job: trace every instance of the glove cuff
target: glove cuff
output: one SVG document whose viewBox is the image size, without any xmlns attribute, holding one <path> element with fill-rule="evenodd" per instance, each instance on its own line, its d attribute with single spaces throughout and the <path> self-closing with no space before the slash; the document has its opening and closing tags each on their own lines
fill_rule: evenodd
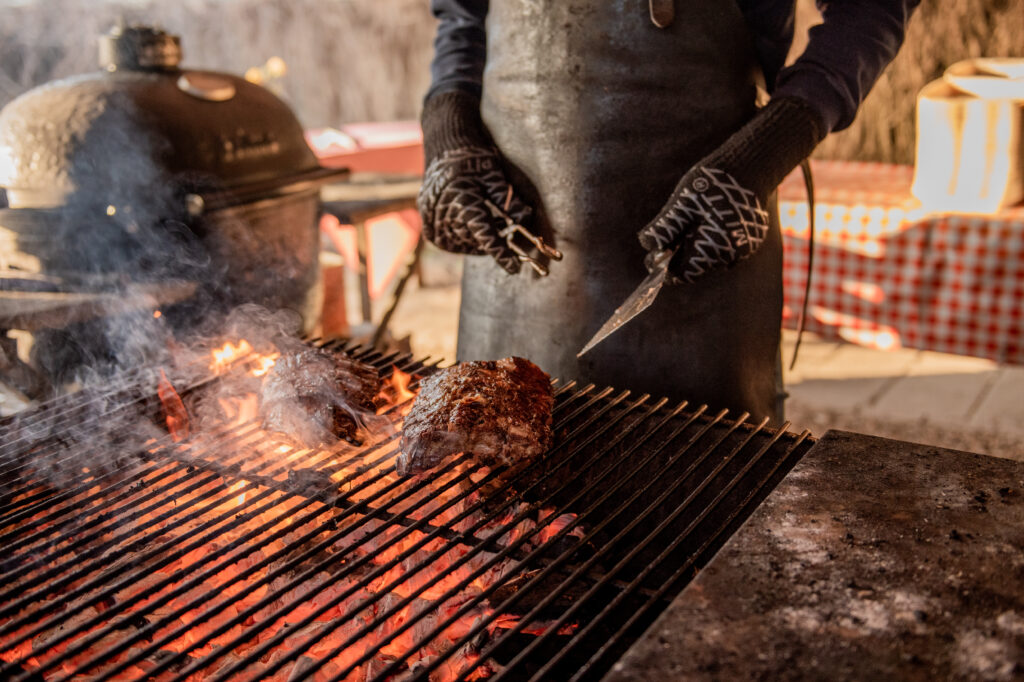
<svg viewBox="0 0 1024 682">
<path fill-rule="evenodd" d="M 729 138 L 720 148 L 698 163 L 698 167 L 718 169 L 730 174 L 743 186 L 751 190 L 763 201 L 799 163 L 809 156 L 827 133 L 824 123 L 815 110 L 801 99 L 794 97 L 783 97 L 772 100 L 743 127 Z"/>
<path fill-rule="evenodd" d="M 427 165 L 444 152 L 460 148 L 478 146 L 486 147 L 494 145 L 480 118 L 480 97 L 464 91 L 447 91 L 430 97 L 424 104 L 421 120 L 424 145 L 424 152 Z"/>
</svg>

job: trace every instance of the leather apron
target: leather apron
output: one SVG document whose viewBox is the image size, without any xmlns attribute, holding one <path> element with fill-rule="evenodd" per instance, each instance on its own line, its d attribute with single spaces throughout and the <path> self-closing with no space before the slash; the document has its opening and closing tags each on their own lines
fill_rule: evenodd
<svg viewBox="0 0 1024 682">
<path fill-rule="evenodd" d="M 519 355 L 531 359 L 552 375 L 721 408 L 749 411 L 754 417 L 779 417 L 776 383 L 782 304 L 782 245 L 773 196 L 771 233 L 758 253 L 731 269 L 712 273 L 693 285 L 665 286 L 653 306 L 577 360 L 576 353 L 645 277 L 644 253 L 635 233 L 657 214 L 683 173 L 754 115 L 759 68 L 745 20 L 732 0 L 675 0 L 675 21 L 665 29 L 655 27 L 648 15 L 648 0 L 491 0 L 487 23 L 488 50 L 482 101 L 483 118 L 508 163 L 511 182 L 536 212 L 527 225 L 564 253 L 563 261 L 550 263 L 550 276 L 540 277 L 527 267 L 511 277 L 488 258 L 465 259 L 457 355 L 459 361 Z"/>
</svg>

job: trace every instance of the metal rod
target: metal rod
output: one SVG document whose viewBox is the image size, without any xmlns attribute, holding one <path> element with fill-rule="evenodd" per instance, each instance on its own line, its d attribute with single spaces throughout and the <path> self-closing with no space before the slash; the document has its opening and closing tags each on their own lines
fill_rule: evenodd
<svg viewBox="0 0 1024 682">
<path fill-rule="evenodd" d="M 226 566 L 237 561 L 242 557 L 228 557 L 202 572 L 199 576 L 143 608 L 132 611 L 132 615 L 144 615 L 155 610 L 180 594 L 184 594 Z M 262 529 L 250 530 L 246 536 L 235 541 L 223 549 L 220 553 L 241 547 L 248 549 L 241 556 L 245 556 L 271 541 L 269 538 L 255 547 L 249 543 Z M 161 622 L 146 630 L 157 631 L 172 621 L 179 614 L 185 612 L 204 600 L 200 598 L 166 616 Z M 166 579 L 159 584 L 152 586 L 143 593 L 134 595 L 130 601 L 125 603 L 126 606 L 160 590 L 174 582 L 176 579 Z M 303 509 L 311 504 L 315 499 L 302 498 L 298 507 L 285 512 L 285 517 L 295 513 L 295 509 Z M 76 650 L 69 649 L 62 657 L 68 657 L 88 648 L 88 644 L 80 645 L 76 644 Z M 108 614 L 104 613 L 92 622 L 81 627 L 85 629 L 109 619 Z M 313 511 L 314 517 L 331 511 L 327 506 Z M 193 564 L 190 568 L 201 567 L 212 555 Z M 282 573 L 295 565 L 296 561 L 289 561 L 282 569 Z M 47 664 L 47 668 L 60 664 L 59 660 L 50 660 Z M 275 518 L 263 524 L 269 523 L 268 527 L 280 522 L 280 518 Z M 105 630 L 96 635 L 91 641 L 100 639 L 106 635 Z M 270 556 L 262 563 L 270 563 L 277 558 Z M 238 577 L 226 585 L 236 583 L 241 579 Z M 349 527 L 344 529 L 346 535 L 353 529 Z M 316 529 L 312 535 L 318 535 L 322 530 Z M 100 657 L 111 656 L 111 652 L 106 652 Z M 332 521 L 337 523 L 337 517 Z M 282 532 L 288 532 L 287 527 Z"/>
<path fill-rule="evenodd" d="M 29 413 L 17 415 L 0 421 L 1 427 L 12 432 L 24 431 L 27 424 L 35 431 L 44 430 L 48 435 L 54 426 L 65 423 L 71 413 L 115 396 L 127 393 L 142 386 L 144 372 L 148 372 L 155 386 L 156 371 L 151 369 L 139 371 L 139 379 L 134 383 L 127 383 L 102 392 L 87 389 L 81 393 L 64 395 L 38 405 Z M 21 437 L 5 441 L 0 447 L 0 466 L 6 466 L 11 460 L 9 455 L 27 439 L 23 432 Z"/>
<path fill-rule="evenodd" d="M 474 533 L 476 529 L 484 526 L 500 514 L 515 501 L 521 498 L 521 493 L 512 498 L 507 499 L 505 503 L 483 520 L 477 522 L 467 533 Z M 383 567 L 379 567 L 374 573 L 374 575 L 384 570 L 390 570 L 390 566 L 395 564 L 406 556 L 410 556 L 421 546 L 432 540 L 432 535 L 422 540 L 413 547 L 406 550 L 398 557 L 397 557 Z M 577 431 L 581 431 L 587 427 L 591 422 L 599 418 L 607 411 L 626 398 L 630 392 L 626 391 L 604 407 L 585 424 L 578 427 Z M 244 661 L 238 663 L 231 668 L 232 671 L 251 664 L 259 653 L 268 649 L 273 645 L 274 640 L 268 640 L 269 643 L 265 643 L 260 647 Z M 332 607 L 335 602 L 339 603 L 346 598 L 356 588 L 350 588 L 347 592 L 333 599 L 329 603 L 322 606 L 318 611 L 327 609 Z M 428 565 L 429 561 L 433 558 L 448 550 L 444 547 L 435 552 L 417 568 L 415 572 L 424 566 Z M 460 514 L 459 519 L 465 517 L 471 512 L 482 505 L 485 501 L 481 500 L 470 510 Z M 607 395 L 612 389 L 608 389 L 591 399 L 591 404 Z M 316 612 L 305 620 L 294 626 L 300 628 L 312 621 L 316 614 Z M 475 546 L 466 556 L 473 557 L 482 550 L 482 546 Z M 204 666 L 224 653 L 216 652 L 207 657 L 211 661 L 203 662 Z M 334 623 L 329 626 L 326 635 L 333 631 L 340 624 Z M 189 669 L 197 669 L 202 666 L 195 662 Z M 490 539 L 498 538 L 501 534 L 493 534 Z M 517 477 L 525 475 L 525 471 L 521 471 Z M 459 520 L 453 520 L 450 525 L 454 525 Z M 523 519 L 518 519 L 513 523 L 517 524 Z M 406 531 L 403 535 L 411 531 Z M 556 450 L 560 446 L 556 446 Z"/>
<path fill-rule="evenodd" d="M 168 494 L 181 484 L 189 484 L 184 489 L 177 491 L 177 495 L 185 495 L 197 490 L 216 480 L 217 476 L 203 477 L 203 473 L 195 474 L 185 467 L 185 475 L 174 480 L 159 491 L 151 491 L 142 500 L 156 497 L 156 502 L 143 509 L 124 507 L 129 513 L 122 518 L 122 522 L 130 522 L 143 517 L 169 504 L 172 508 L 149 520 L 141 527 L 136 526 L 86 550 L 81 558 L 86 559 L 101 555 L 106 549 L 119 545 L 125 540 L 165 521 L 186 509 L 175 506 L 175 498 Z M 23 595 L 19 603 L 25 603 L 33 595 L 24 595 L 25 588 L 45 583 L 48 589 L 56 590 L 85 573 L 88 566 L 99 567 L 99 561 L 74 567 L 78 570 L 75 574 L 56 583 L 52 582 L 64 569 L 59 559 L 67 553 L 67 548 L 59 547 L 50 552 L 34 557 L 34 561 L 5 574 L 7 582 L 18 578 L 38 567 L 51 566 L 42 573 L 31 577 L 29 583 L 11 587 L 0 595 L 0 603 L 17 593 Z M 76 541 L 72 547 L 81 546 L 102 535 L 102 530 L 97 530 L 91 535 Z M 12 606 L 0 608 L 0 618 L 7 617 Z M 202 500 L 216 492 L 199 493 L 197 499 Z M 0 626 L 0 637 L 4 634 L 6 626 Z M 158 529 L 157 535 L 163 533 Z M 119 514 L 110 517 L 118 518 Z"/>
<path fill-rule="evenodd" d="M 592 540 L 612 519 L 622 513 L 624 506 L 618 506 L 612 515 L 605 518 L 568 549 L 516 591 L 513 596 L 491 610 L 491 614 L 483 617 L 471 630 L 471 635 L 467 634 L 419 672 L 417 676 L 426 676 L 453 653 L 472 640 L 512 604 L 516 602 L 534 586 L 549 575 L 581 547 Z M 460 606 L 458 610 L 413 644 L 412 650 L 421 648 L 440 635 L 453 623 L 495 591 L 500 585 L 494 584 Z M 622 486 L 642 471 L 644 466 L 654 457 L 658 450 L 653 449 L 625 476 L 621 476 L 580 514 L 575 525 L 579 525 L 596 510 Z M 668 413 L 652 427 L 643 432 L 622 455 L 622 461 L 628 461 L 628 455 L 640 447 L 686 407 L 685 401 Z M 596 478 L 548 517 L 553 518 L 569 509 L 590 490 L 595 488 L 617 469 L 617 462 L 611 462 Z M 635 427 L 652 417 L 667 400 L 663 399 L 636 424 L 621 433 L 603 447 L 599 457 L 630 435 L 634 435 Z M 570 534 L 572 526 L 566 526 L 547 542 L 531 552 L 528 558 L 539 556 L 550 546 Z M 707 406 L 702 406 L 679 426 L 676 435 L 693 423 L 703 414 Z M 381 677 L 391 673 L 406 659 L 407 655 L 396 660 L 379 673 Z M 705 426 L 693 439 L 697 438 L 725 415 L 724 409 L 714 421 Z M 406 621 L 402 628 L 424 615 L 422 611 Z M 552 497 L 560 493 L 566 482 Z M 456 586 L 460 591 L 464 586 Z M 447 593 L 443 598 L 451 597 Z"/>
<path fill-rule="evenodd" d="M 33 638 L 58 624 L 58 619 L 63 619 L 104 601 L 131 584 L 139 578 L 138 574 L 127 575 L 111 583 L 107 583 L 107 574 L 102 574 L 75 588 L 65 599 L 72 603 L 81 598 L 69 613 L 61 613 L 48 620 L 40 623 L 18 636 L 13 645 Z M 143 572 L 155 571 L 181 558 L 224 531 L 220 529 L 209 533 L 148 565 L 141 561 L 137 563 L 144 565 Z M 228 520 L 228 527 L 234 527 L 251 518 L 252 512 L 237 514 L 233 511 L 211 519 L 200 526 L 185 533 L 182 537 L 186 540 Z M 57 604 L 48 603 L 30 616 L 35 617 L 66 605 L 63 601 Z M 59 641 L 65 641 L 77 631 L 70 630 L 47 642 L 47 647 L 51 647 Z M 265 491 L 253 497 L 253 503 L 259 502 L 277 491 Z M 257 508 L 258 514 L 274 505 L 277 501 L 271 501 Z M 202 514 L 222 504 L 214 502 L 198 511 Z M 105 587 L 102 592 L 86 597 L 89 591 L 97 587 Z M 12 626 L 24 627 L 16 621 L 7 625 L 4 629 L 16 629 Z M 38 599 L 37 595 L 25 598 L 29 604 Z M 33 651 L 31 656 L 41 656 L 45 651 Z M 233 491 L 232 496 L 236 496 L 241 491 Z M 115 605 L 108 613 L 122 605 Z M 147 558 L 159 552 L 155 550 Z M 222 484 L 219 489 L 227 488 Z"/>
<path fill-rule="evenodd" d="M 240 548 L 244 549 L 240 556 L 226 557 L 168 594 L 132 614 L 147 615 L 180 594 L 184 594 L 214 575 L 227 566 L 233 564 L 267 543 L 289 531 L 287 527 L 257 545 L 253 545 L 249 542 L 262 531 L 279 523 L 282 516 L 286 518 L 292 514 L 309 506 L 313 499 L 302 498 L 297 506 L 282 513 L 282 515 L 264 523 L 260 528 L 251 530 L 244 536 L 237 539 L 220 551 L 227 552 Z M 101 631 L 65 651 L 60 658 L 47 662 L 46 667 L 50 668 L 79 653 L 87 650 L 92 643 L 105 637 L 107 632 Z M 155 623 L 149 630 L 155 632 L 181 614 L 185 613 L 206 600 L 200 596 L 162 619 L 163 623 Z M 324 507 L 307 514 L 302 523 L 294 524 L 299 526 L 311 519 L 329 512 L 330 508 Z M 174 579 L 165 579 L 161 584 L 152 586 L 148 593 L 155 593 L 166 585 L 172 583 Z M 282 568 L 281 573 L 294 568 L 298 563 L 292 559 Z M 233 580 L 221 586 L 221 589 L 240 580 L 240 575 Z M 99 657 L 100 661 L 112 655 L 108 650 Z M 145 598 L 147 594 L 133 595 L 135 601 Z M 269 564 L 277 557 L 269 557 L 263 562 Z M 353 528 L 344 529 L 345 534 L 352 534 Z M 317 535 L 323 532 L 321 528 L 311 532 Z M 195 563 L 191 568 L 201 565 L 203 561 Z M 249 574 L 259 569 L 250 569 L 245 575 Z M 386 494 L 386 489 L 377 495 Z M 76 674 L 84 669 L 79 668 Z M 337 517 L 332 522 L 337 523 Z M 105 613 L 103 619 L 108 619 Z"/>
<path fill-rule="evenodd" d="M 311 547 L 304 547 L 308 541 L 325 531 L 319 528 L 309 531 L 303 536 L 290 543 L 280 554 L 288 554 L 293 549 L 305 548 L 302 553 L 254 583 L 245 582 L 249 576 L 277 561 L 277 555 L 268 556 L 239 575 L 228 585 L 244 581 L 245 586 L 242 591 L 220 605 L 221 607 L 238 602 L 263 585 L 272 583 L 276 578 L 289 572 L 320 551 L 338 542 L 372 519 L 374 515 L 363 516 L 356 524 L 335 532 Z M 89 668 L 95 662 L 99 662 L 128 648 L 133 643 L 158 631 L 179 616 L 194 607 L 201 599 L 196 599 L 163 618 L 160 622 L 148 625 L 129 639 L 119 643 L 116 648 L 104 652 L 76 670 L 76 674 Z M 166 643 L 173 641 L 199 623 L 203 622 L 215 614 L 211 610 L 151 643 L 147 648 L 133 657 L 121 662 L 115 669 L 103 672 L 106 678 L 112 677 L 155 652 Z M 222 624 L 226 631 L 271 603 L 281 594 L 300 584 L 317 573 L 324 566 L 322 562 L 316 566 L 309 568 L 290 582 L 237 616 L 233 623 Z M 360 546 L 389 529 L 384 524 L 363 537 L 353 548 Z M 215 631 L 180 652 L 182 656 L 189 651 L 217 637 L 219 633 Z M 426 487 L 427 480 L 422 485 L 405 493 L 404 498 Z M 467 471 L 451 484 L 456 484 L 472 473 Z M 415 504 L 419 506 L 433 497 L 433 493 Z M 431 513 L 430 518 L 444 512 L 443 508 Z M 366 555 L 366 561 L 372 560 L 373 555 Z M 463 496 L 467 496 L 477 489 L 475 487 Z M 337 524 L 337 516 L 331 522 Z M 273 537 L 260 543 L 272 541 Z"/>
<path fill-rule="evenodd" d="M 166 493 L 166 488 L 158 490 L 151 486 L 173 474 L 181 471 L 181 467 L 172 467 L 151 464 L 126 478 L 118 481 L 118 485 L 125 487 L 125 491 L 112 498 L 107 491 L 102 488 L 82 499 L 72 499 L 69 504 L 57 506 L 47 516 L 36 518 L 26 512 L 25 518 L 31 518 L 32 526 L 39 526 L 38 530 L 16 541 L 11 539 L 25 530 L 33 530 L 28 524 L 16 528 L 11 532 L 0 537 L 0 545 L 10 553 L 25 545 L 72 525 L 77 535 L 95 524 L 109 519 L 110 512 L 103 509 L 126 500 L 137 492 L 134 487 L 145 480 L 145 487 L 151 492 L 143 498 L 131 500 L 131 504 L 137 507 L 148 499 Z M 91 479 L 77 488 L 84 492 L 100 488 L 100 479 Z M 53 499 L 51 505 L 44 505 L 40 511 L 45 511 L 49 507 L 59 504 L 61 500 Z M 97 514 L 97 518 L 83 523 L 82 518 L 91 514 Z M 250 432 L 229 434 L 233 438 L 240 438 L 250 434 Z M 96 500 L 102 500 L 104 505 L 85 505 Z M 57 522 L 62 516 L 72 516 L 65 521 Z M 221 438 L 224 434 L 218 434 L 215 438 Z M 153 478 L 145 478 L 156 473 Z"/>
<path fill-rule="evenodd" d="M 164 581 L 161 585 L 153 586 L 151 590 L 149 590 L 150 593 L 162 588 L 161 587 L 168 582 Z M 136 601 L 145 597 L 146 593 L 141 595 L 136 595 L 133 597 L 133 601 Z M 399 485 L 397 480 L 394 485 L 390 486 L 384 490 L 380 492 L 381 495 L 385 494 L 389 488 L 393 488 L 395 485 Z M 350 476 L 347 480 L 351 480 L 359 476 L 364 472 L 358 472 L 354 477 Z M 366 481 L 359 487 L 364 487 L 369 485 L 373 482 L 372 481 Z M 378 479 L 383 476 L 389 472 L 382 472 L 381 474 L 373 479 Z M 368 451 L 363 451 L 358 457 L 365 457 Z M 395 410 L 399 409 L 404 403 L 401 403 L 394 406 Z M 348 528 L 343 531 L 347 534 L 352 532 L 352 528 Z M 106 617 L 102 617 L 104 618 L 94 619 L 98 623 L 107 618 Z M 97 623 L 92 623 L 84 625 L 82 629 L 89 627 L 93 624 Z M 360 505 L 355 505 L 353 508 L 361 511 Z M 146 609 L 151 609 L 156 608 L 156 606 L 149 605 Z M 379 444 L 370 449 L 376 449 L 384 444 Z M 387 456 L 380 458 L 382 459 L 378 461 L 382 461 L 387 458 Z M 240 491 L 232 491 L 232 494 L 236 494 Z M 47 663 L 50 665 L 54 664 L 52 661 Z M 205 563 L 205 560 L 202 561 L 197 563 Z M 396 503 L 396 501 L 392 501 L 392 505 Z M 132 615 L 135 615 L 139 612 L 136 612 Z M 368 518 L 372 518 L 372 515 Z M 341 485 L 343 482 L 338 484 Z M 103 636 L 102 634 L 99 636 Z"/>
<path fill-rule="evenodd" d="M 134 398 L 130 402 L 120 401 L 115 404 L 113 412 L 124 411 L 128 408 L 135 408 L 139 403 L 154 402 L 154 394 L 151 387 L 156 385 L 158 376 L 154 370 L 149 370 L 146 376 L 148 383 L 143 384 L 140 378 L 140 383 L 129 387 L 138 390 L 143 394 Z M 182 395 L 194 392 L 198 389 L 221 379 L 228 372 L 212 377 L 208 377 L 187 386 L 181 391 Z M 67 414 L 54 415 L 48 414 L 39 415 L 38 409 L 31 416 L 37 417 L 36 422 L 48 420 L 55 423 L 49 425 L 47 432 L 52 431 L 53 425 L 59 425 L 67 421 Z M 248 354 L 231 362 L 228 369 L 246 368 L 254 363 Z M 72 409 L 80 410 L 107 397 L 121 394 L 115 391 L 108 394 L 104 394 L 98 398 L 79 403 L 72 404 Z M 380 355 L 379 351 L 371 347 L 362 348 L 355 354 L 349 356 L 357 360 L 370 355 Z M 97 428 L 101 426 L 99 418 L 105 415 L 100 415 L 90 420 Z M 396 357 L 400 354 L 396 351 L 389 356 Z M 38 429 L 40 424 L 36 423 L 33 428 Z M 407 358 L 411 358 L 411 354 L 405 354 Z M 14 469 L 22 468 L 23 463 Z M 6 449 L 10 443 L 2 446 Z M 13 457 L 19 456 L 16 451 Z M 382 365 L 378 370 L 384 369 Z"/>
<path fill-rule="evenodd" d="M 729 452 L 677 506 L 674 510 L 638 543 L 634 543 L 629 552 L 619 560 L 607 575 L 612 576 L 623 570 L 659 535 L 672 524 L 735 458 L 768 422 L 767 416 L 763 421 Z M 547 631 L 518 653 L 507 668 L 512 669 L 533 651 L 546 642 L 590 599 L 604 586 L 603 579 L 590 588 L 552 623 Z M 680 480 L 677 484 L 661 493 L 637 518 L 618 533 L 612 542 L 625 537 L 644 519 L 677 493 L 684 481 Z M 705 506 L 671 544 L 673 549 L 686 540 L 733 485 L 740 479 L 734 478 L 733 482 L 724 489 L 719 489 L 718 494 L 711 504 Z M 589 631 L 609 611 L 607 606 L 596 619 L 592 619 L 581 632 L 575 633 L 558 654 L 550 658 L 538 674 L 545 674 Z M 612 602 L 617 605 L 657 567 L 666 554 L 662 552 L 655 561 L 649 562 L 631 582 L 627 589 L 619 593 Z M 756 463 L 773 442 L 771 441 L 761 449 L 742 471 Z M 568 579 L 555 590 L 565 589 L 570 584 Z M 721 439 L 713 448 L 721 444 Z M 535 609 L 539 615 L 541 609 Z"/>
<path fill-rule="evenodd" d="M 703 543 L 663 584 L 656 593 L 657 597 L 663 597 L 693 565 L 700 556 L 712 545 L 749 505 L 753 499 L 771 480 L 785 461 L 810 437 L 810 432 L 805 430 L 796 440 L 789 450 L 780 457 L 758 484 L 750 489 L 741 504 L 734 507 L 726 520 L 720 524 L 718 530 Z M 650 608 L 654 601 L 653 599 L 645 603 L 640 609 L 636 610 L 624 624 L 615 630 L 603 644 L 573 676 L 570 682 L 576 682 L 609 652 L 620 639 Z M 743 477 L 754 464 L 756 460 L 752 460 L 735 478 Z M 672 552 L 678 544 L 674 542 L 661 553 L 665 554 Z M 780 438 L 778 433 L 772 441 L 764 446 L 765 451 Z M 788 421 L 780 430 L 780 434 L 789 428 Z"/>
<path fill-rule="evenodd" d="M 231 490 L 227 494 L 216 500 L 202 510 L 194 511 L 185 519 L 202 518 L 206 511 L 222 505 L 239 494 L 245 492 L 254 487 L 253 483 L 247 483 L 243 488 Z M 209 533 L 198 541 L 193 543 L 184 549 L 180 549 L 171 556 L 160 560 L 156 563 L 147 566 L 147 570 L 154 570 L 197 548 L 223 530 L 212 533 Z M 125 578 L 99 595 L 93 597 L 86 603 L 76 606 L 79 611 L 101 601 L 103 596 L 111 596 L 120 590 L 122 585 L 129 578 Z M 204 530 L 220 523 L 222 521 L 211 519 L 198 528 L 190 531 L 180 537 L 175 539 L 175 543 L 179 543 Z M 67 597 L 70 601 L 100 583 L 96 578 L 85 585 L 76 589 L 73 597 Z M 157 558 L 163 547 L 159 547 L 138 560 L 138 564 L 144 564 L 150 558 Z M 251 503 L 258 501 L 272 492 L 268 490 L 261 493 L 251 500 L 246 500 L 246 506 L 251 506 Z M 47 623 L 36 627 L 29 636 L 33 637 L 37 634 L 36 630 L 43 631 L 49 627 Z M 231 527 L 238 526 L 241 519 L 246 521 L 251 512 L 244 517 L 237 515 Z M 209 493 L 214 494 L 225 489 L 226 485 L 222 484 Z M 236 509 L 221 516 L 221 520 L 236 513 Z M 61 637 L 61 641 L 72 635 L 69 631 Z M 74 614 L 66 611 L 62 616 L 67 617 Z M 5 626 L 0 629 L 1 634 L 9 626 Z M 287 465 L 283 465 L 277 470 L 284 470 Z M 39 612 L 35 612 L 32 617 L 38 617 Z M 15 627 L 17 623 L 11 623 L 9 627 Z M 55 642 L 51 640 L 48 645 L 52 646 Z M 44 607 L 43 612 L 50 609 Z M 200 563 L 205 562 L 204 558 Z"/>
<path fill-rule="evenodd" d="M 126 520 L 131 520 L 154 511 L 169 503 L 175 508 L 147 521 L 145 526 L 133 528 L 86 552 L 86 557 L 94 556 L 108 548 L 119 545 L 125 540 L 188 509 L 176 507 L 174 497 L 167 494 L 158 495 L 159 502 L 141 510 L 137 510 L 128 516 Z M 175 480 L 172 485 L 159 492 L 168 493 L 182 483 L 191 483 L 185 489 L 178 491 L 177 495 L 183 495 L 199 489 L 216 480 L 220 476 L 214 475 L 207 478 L 201 470 L 198 474 L 190 473 L 183 478 Z M 102 568 L 97 561 L 90 565 L 76 566 L 78 572 L 69 578 L 63 579 L 59 584 L 47 584 L 48 589 L 58 589 L 69 580 L 78 578 L 82 575 Z M 213 489 L 201 492 L 190 500 L 192 506 L 226 488 L 226 483 Z M 33 584 L 51 579 L 62 570 L 59 563 L 43 575 L 33 577 Z M 150 538 L 162 536 L 163 532 L 159 527 L 156 532 L 139 539 L 132 544 L 145 546 Z M 214 505 L 224 502 L 241 491 L 234 491 L 214 502 Z M 179 520 L 179 524 L 197 518 L 197 512 L 194 512 Z M 55 557 L 44 557 L 41 563 L 48 563 Z M 0 611 L 0 617 L 6 616 L 6 608 Z M 0 634 L 6 631 L 7 625 L 0 627 Z M 22 592 L 22 585 L 16 590 Z M 3 598 L 7 598 L 8 594 L 4 593 Z M 152 493 L 145 498 L 153 497 Z M 203 478 L 195 479 L 195 475 Z"/>
<path fill-rule="evenodd" d="M 52 506 L 51 505 L 60 498 L 55 498 L 50 500 L 49 500 L 46 507 Z M 87 486 L 89 488 L 93 487 L 94 484 L 83 484 L 83 486 Z M 19 516 L 22 518 L 30 514 L 26 511 L 25 514 Z M 0 523 L 0 526 L 7 525 L 4 523 Z M 0 538 L 0 542 L 2 542 L 3 538 Z M 423 364 L 421 363 L 412 363 L 415 364 Z M 61 514 L 66 513 L 66 512 L 61 512 Z M 97 493 L 98 495 L 103 493 Z M 11 521 L 12 524 L 15 521 Z M 408 357 L 405 359 L 408 360 Z"/>
<path fill-rule="evenodd" d="M 188 651 L 204 645 L 244 621 L 270 604 L 282 593 L 286 593 L 336 560 L 328 558 L 312 566 L 280 587 L 277 593 L 268 595 L 229 621 L 208 632 L 199 640 L 180 652 L 176 656 L 163 661 L 150 674 L 164 670 L 183 658 Z M 387 547 L 416 530 L 411 527 L 384 546 L 341 569 L 339 579 L 359 569 Z M 357 523 L 336 532 L 323 542 L 328 546 L 351 534 L 365 523 L 373 519 L 380 511 L 361 517 Z M 201 668 L 214 661 L 235 646 L 248 640 L 254 635 L 242 635 L 220 652 L 216 652 L 199 661 L 193 662 L 192 667 Z M 351 547 L 358 547 L 379 535 L 394 528 L 385 522 Z M 396 504 L 437 482 L 425 479 L 395 500 Z M 468 460 L 465 455 L 450 462 L 442 468 L 443 476 Z M 435 491 L 431 490 L 429 494 L 414 504 L 419 507 L 435 498 Z M 472 473 L 474 469 L 465 472 L 449 483 L 449 487 L 456 484 Z M 299 598 L 280 610 L 286 611 L 303 602 L 305 598 Z M 281 575 L 290 570 L 291 566 L 282 566 L 275 570 L 273 575 Z M 444 507 L 423 519 L 423 526 L 431 518 L 444 511 Z M 313 556 L 313 549 L 303 553 L 303 557 Z M 367 584 L 373 580 L 372 574 L 363 578 Z M 268 576 L 259 582 L 270 582 L 274 577 Z M 403 481 L 395 480 L 395 486 Z M 276 616 L 272 623 L 282 616 Z"/>
<path fill-rule="evenodd" d="M 479 576 L 513 553 L 551 523 L 572 504 L 601 481 L 610 469 L 606 469 L 605 474 L 586 486 L 568 503 L 539 522 L 533 528 L 490 559 L 441 596 L 434 600 L 434 604 L 443 603 L 458 593 Z M 310 671 L 318 669 L 328 660 L 342 652 L 362 637 L 361 631 L 375 628 L 396 612 L 439 581 L 443 575 L 437 574 L 383 614 L 377 614 L 377 619 L 342 643 L 336 646 L 317 663 L 312 664 Z M 495 540 L 516 527 L 526 518 L 552 501 L 574 481 L 565 482 L 541 502 L 528 505 L 507 522 L 490 534 L 488 539 Z M 586 446 L 646 402 L 649 396 L 644 395 L 612 420 L 606 422 L 576 447 L 556 469 L 566 465 L 584 450 Z M 385 676 L 398 666 L 414 649 L 418 649 L 444 631 L 452 622 L 479 603 L 482 599 L 472 599 L 469 606 L 464 605 L 442 625 L 437 626 L 429 636 L 424 638 L 403 656 L 387 667 L 380 675 Z M 632 427 L 608 442 L 577 471 L 578 478 L 604 457 L 621 439 L 622 435 L 631 431 Z M 422 610 L 408 618 L 404 624 L 389 634 L 388 642 L 411 627 L 433 609 Z M 482 549 L 478 546 L 446 568 L 450 572 L 471 560 Z M 349 674 L 358 666 L 372 658 L 372 652 L 362 657 L 336 676 L 339 679 Z M 412 574 L 416 573 L 432 561 L 432 556 L 424 559 L 422 563 L 394 584 L 403 582 Z M 641 423 L 664 405 L 666 400 L 662 399 L 636 422 Z M 543 544 L 526 555 L 526 559 L 537 557 L 549 549 Z M 576 430 L 581 431 L 589 427 L 589 422 L 603 415 L 602 411 Z M 569 525 L 559 534 L 548 542 L 553 542 L 569 532 Z M 518 495 L 498 509 L 499 513 L 522 495 Z M 517 563 L 516 568 L 526 566 L 528 562 L 524 560 Z M 477 523 L 484 526 L 493 516 Z M 604 410 L 610 409 L 615 404 L 608 404 Z M 497 588 L 496 584 L 489 589 L 488 593 Z M 262 674 L 272 674 L 272 668 Z M 619 403 L 626 396 L 620 394 Z"/>
</svg>

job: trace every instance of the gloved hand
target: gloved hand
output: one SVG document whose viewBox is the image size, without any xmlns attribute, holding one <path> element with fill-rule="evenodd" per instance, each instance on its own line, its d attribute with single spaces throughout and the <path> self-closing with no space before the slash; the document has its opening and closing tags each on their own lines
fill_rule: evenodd
<svg viewBox="0 0 1024 682">
<path fill-rule="evenodd" d="M 499 233 L 507 224 L 493 213 L 487 202 L 500 209 L 519 224 L 532 211 L 515 196 L 502 168 L 500 154 L 483 125 L 479 112 L 479 98 L 469 93 L 458 91 L 441 93 L 425 101 L 422 119 L 426 168 L 417 201 L 423 224 L 424 237 L 439 247 L 451 252 L 475 255 L 491 255 L 509 274 L 518 272 L 522 263 Z"/>
<path fill-rule="evenodd" d="M 754 254 L 763 242 L 770 226 L 766 205 L 767 198 L 787 174 L 811 153 L 827 132 L 818 115 L 803 101 L 790 96 L 770 101 L 742 128 L 731 136 L 716 150 L 693 166 L 678 183 L 672 195 L 656 217 L 639 232 L 640 243 L 648 250 L 647 266 L 652 268 L 654 253 L 675 247 L 679 248 L 669 264 L 669 282 L 694 282 L 710 270 L 732 266 Z"/>
</svg>

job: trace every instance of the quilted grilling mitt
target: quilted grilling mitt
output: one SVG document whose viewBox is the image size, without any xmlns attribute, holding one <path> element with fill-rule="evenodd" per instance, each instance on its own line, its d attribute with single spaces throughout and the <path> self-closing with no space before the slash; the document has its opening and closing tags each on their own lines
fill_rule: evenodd
<svg viewBox="0 0 1024 682">
<path fill-rule="evenodd" d="M 478 96 L 455 90 L 434 95 L 425 102 L 421 120 L 423 131 L 426 168 L 417 201 L 423 224 L 424 237 L 439 247 L 450 252 L 492 256 L 502 268 L 513 274 L 519 271 L 521 263 L 499 232 L 507 226 L 504 220 L 494 214 L 486 202 L 502 210 L 518 223 L 525 219 L 532 211 L 515 196 L 502 168 L 502 159 L 480 118 Z"/>
<path fill-rule="evenodd" d="M 713 152 L 693 166 L 680 180 L 668 201 L 654 219 L 639 232 L 640 242 L 648 252 L 647 265 L 651 267 L 654 253 L 675 247 L 679 247 L 669 266 L 670 281 L 692 283 L 710 270 L 730 267 L 754 254 L 763 242 L 769 228 L 768 214 L 765 209 L 767 198 L 787 174 L 811 153 L 827 132 L 818 115 L 804 102 L 796 98 L 784 97 L 771 102 Z"/>
</svg>

